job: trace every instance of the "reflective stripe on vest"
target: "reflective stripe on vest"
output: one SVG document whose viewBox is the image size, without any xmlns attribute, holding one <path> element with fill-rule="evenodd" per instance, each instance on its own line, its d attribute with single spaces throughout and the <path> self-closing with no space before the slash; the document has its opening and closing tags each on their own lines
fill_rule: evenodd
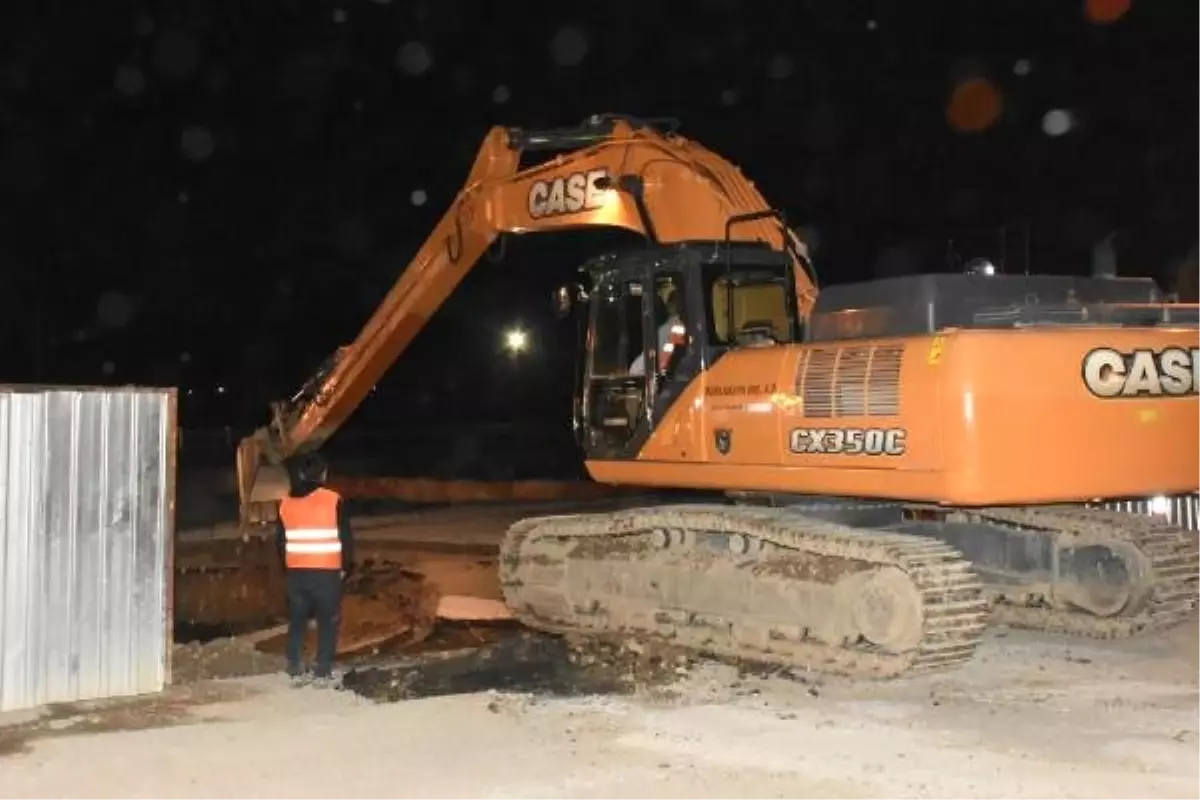
<svg viewBox="0 0 1200 800">
<path fill-rule="evenodd" d="M 286 563 L 287 569 L 309 569 L 338 570 L 342 568 L 341 548 L 337 520 L 337 507 L 340 496 L 335 492 L 325 489 L 318 489 L 302 498 L 287 497 L 280 501 L 280 518 L 284 526 Z"/>
<path fill-rule="evenodd" d="M 673 354 L 676 349 L 685 346 L 687 342 L 686 328 L 682 324 L 675 322 L 670 325 L 666 342 L 662 344 L 659 356 L 659 371 L 665 371 L 668 367 Z"/>
</svg>

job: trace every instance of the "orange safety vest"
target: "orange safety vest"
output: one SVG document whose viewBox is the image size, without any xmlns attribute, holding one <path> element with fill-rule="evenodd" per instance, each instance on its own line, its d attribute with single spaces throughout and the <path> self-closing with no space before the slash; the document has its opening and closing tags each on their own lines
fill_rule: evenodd
<svg viewBox="0 0 1200 800">
<path fill-rule="evenodd" d="M 286 563 L 288 569 L 342 570 L 342 549 L 338 531 L 337 509 L 340 495 L 328 489 L 318 488 L 305 497 L 286 497 L 280 501 L 279 512 L 284 527 Z"/>
<path fill-rule="evenodd" d="M 666 370 L 674 352 L 677 348 L 685 346 L 687 342 L 686 328 L 683 324 L 676 322 L 669 327 L 667 341 L 663 344 L 659 354 L 659 361 L 658 368 L 660 372 Z"/>
</svg>

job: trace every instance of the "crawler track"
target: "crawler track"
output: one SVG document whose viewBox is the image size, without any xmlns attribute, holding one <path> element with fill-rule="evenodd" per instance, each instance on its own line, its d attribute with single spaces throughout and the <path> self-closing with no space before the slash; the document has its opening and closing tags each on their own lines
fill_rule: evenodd
<svg viewBox="0 0 1200 800">
<path fill-rule="evenodd" d="M 987 620 L 988 606 L 969 564 L 949 545 L 923 537 L 861 529 L 820 521 L 790 509 L 681 505 L 596 514 L 535 518 L 512 525 L 502 546 L 500 576 L 506 601 L 522 621 L 532 627 L 557 633 L 615 634 L 658 639 L 708 655 L 839 674 L 886 677 L 955 666 L 971 659 Z"/>
<path fill-rule="evenodd" d="M 1097 638 L 1118 638 L 1183 622 L 1197 606 L 1200 565 L 1200 537 L 1150 516 L 1077 506 L 1049 506 L 1036 508 L 991 508 L 960 513 L 973 521 L 1025 530 L 1052 532 L 1059 547 L 1068 548 L 1094 544 L 1124 545 L 1135 550 L 1143 567 L 1138 601 L 1126 612 L 1112 617 L 1098 617 L 1063 604 L 1025 599 L 1025 604 L 1015 604 L 1011 598 L 998 597 L 993 608 L 993 621 L 1018 627 Z"/>
</svg>

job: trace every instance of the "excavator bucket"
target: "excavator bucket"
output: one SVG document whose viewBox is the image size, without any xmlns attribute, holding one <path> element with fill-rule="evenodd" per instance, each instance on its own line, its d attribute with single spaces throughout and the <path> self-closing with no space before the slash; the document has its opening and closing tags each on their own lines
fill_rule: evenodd
<svg viewBox="0 0 1200 800">
<path fill-rule="evenodd" d="M 261 431 L 243 439 L 239 444 L 237 455 L 240 521 L 244 527 L 274 522 L 278 516 L 278 502 L 287 494 L 290 484 L 286 468 L 278 464 L 271 463 L 267 456 L 267 444 Z"/>
</svg>

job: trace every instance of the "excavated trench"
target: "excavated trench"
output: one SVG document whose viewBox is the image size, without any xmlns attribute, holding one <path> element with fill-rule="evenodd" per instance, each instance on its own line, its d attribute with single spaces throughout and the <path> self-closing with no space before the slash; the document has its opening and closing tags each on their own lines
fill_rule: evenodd
<svg viewBox="0 0 1200 800">
<path fill-rule="evenodd" d="M 649 647 L 619 642 L 554 636 L 520 628 L 514 623 L 499 625 L 445 626 L 440 630 L 469 646 L 439 650 L 432 646 L 421 653 L 410 653 L 384 662 L 357 665 L 344 675 L 343 688 L 376 702 L 392 702 L 427 697 L 488 691 L 515 692 L 546 696 L 580 696 L 600 694 L 628 694 L 649 689 L 667 695 L 667 686 L 689 671 L 694 660 L 690 655 L 663 647 Z M 464 634 L 476 640 L 465 642 Z M 437 644 L 449 644 L 449 638 Z"/>
<path fill-rule="evenodd" d="M 548 511 L 544 507 L 499 506 L 444 509 L 355 517 L 357 571 L 346 587 L 338 650 L 339 665 L 346 670 L 345 688 L 381 701 L 485 689 L 584 694 L 663 685 L 686 673 L 689 656 L 620 641 L 568 640 L 531 631 L 514 622 L 450 622 L 434 619 L 438 596 L 503 601 L 498 574 L 499 544 L 505 530 L 517 520 Z M 271 537 L 238 538 L 233 527 L 219 526 L 185 532 L 175 546 L 174 597 L 175 646 L 172 661 L 172 679 L 176 684 L 281 671 L 286 635 L 285 577 Z M 645 497 L 586 503 L 588 511 L 646 504 Z M 306 645 L 310 655 L 315 649 L 315 631 L 310 631 Z"/>
<path fill-rule="evenodd" d="M 175 646 L 172 672 L 175 682 L 271 672 L 281 668 L 286 637 L 286 603 L 284 574 L 272 541 L 266 538 L 185 541 L 176 548 L 174 583 Z M 499 635 L 514 632 L 515 626 L 436 626 L 437 598 L 444 593 L 500 599 L 494 548 L 365 541 L 360 543 L 355 573 L 346 581 L 338 646 L 338 660 L 347 666 L 404 653 L 454 651 L 486 645 Z M 315 649 L 315 629 L 310 628 L 305 646 L 310 658 Z"/>
<path fill-rule="evenodd" d="M 694 659 L 682 652 L 619 641 L 557 637 L 529 630 L 515 622 L 450 622 L 436 620 L 437 598 L 443 594 L 500 600 L 496 547 L 383 541 L 359 541 L 356 573 L 347 581 L 338 646 L 338 663 L 345 671 L 343 688 L 379 702 L 490 690 L 562 695 L 625 693 L 648 688 L 660 689 L 687 672 Z M 177 547 L 175 578 L 175 641 L 172 672 L 175 683 L 270 673 L 282 670 L 286 633 L 286 606 L 283 571 L 270 539 L 186 541 Z M 306 648 L 310 658 L 315 649 L 315 630 L 309 630 Z"/>
</svg>

